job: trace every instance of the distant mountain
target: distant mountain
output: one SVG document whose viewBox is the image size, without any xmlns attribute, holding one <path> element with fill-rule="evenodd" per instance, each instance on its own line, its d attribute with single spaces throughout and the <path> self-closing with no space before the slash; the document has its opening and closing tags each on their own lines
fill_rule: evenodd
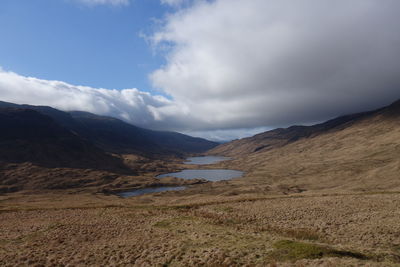
<svg viewBox="0 0 400 267">
<path fill-rule="evenodd" d="M 361 191 L 400 190 L 400 100 L 391 105 L 377 110 L 339 117 L 320 124 L 309 126 L 294 126 L 283 129 L 276 129 L 247 138 L 220 145 L 207 153 L 230 156 L 234 160 L 220 163 L 222 168 L 235 168 L 246 171 L 246 180 L 249 184 L 256 185 L 260 188 L 269 188 L 288 193 L 317 190 L 352 191 Z"/>
<path fill-rule="evenodd" d="M 372 117 L 379 114 L 385 114 L 388 116 L 391 114 L 398 114 L 400 107 L 400 100 L 387 107 L 371 111 L 342 116 L 336 118 L 322 123 L 310 126 L 293 126 L 286 128 L 279 128 L 261 133 L 250 137 L 225 143 L 218 146 L 209 151 L 208 153 L 226 155 L 231 156 L 254 153 L 278 148 L 305 138 L 310 138 L 333 131 L 339 131 L 351 126 L 355 123 L 359 122 L 364 119 Z"/>
<path fill-rule="evenodd" d="M 19 105 L 0 101 L 0 108 L 9 107 L 28 109 L 34 110 L 50 117 L 61 126 L 65 128 L 79 136 L 88 140 L 97 146 L 106 151 L 114 153 L 129 153 L 142 154 L 147 156 L 176 154 L 175 155 L 190 153 L 198 153 L 206 151 L 218 145 L 218 143 L 212 142 L 204 139 L 191 137 L 183 134 L 172 132 L 155 131 L 141 128 L 111 117 L 101 116 L 86 112 L 74 111 L 76 112 L 65 112 L 45 106 Z"/>
<path fill-rule="evenodd" d="M 0 136 L 0 161 L 5 162 L 12 162 L 16 163 L 31 162 L 41 166 L 54 168 L 57 167 L 86 168 L 129 172 L 120 159 L 112 156 L 98 148 L 91 143 L 61 126 L 50 117 L 32 109 L 16 108 L 0 108 L 0 123 L 1 127 Z"/>
<path fill-rule="evenodd" d="M 70 112 L 71 116 L 85 128 L 78 133 L 91 140 L 101 147 L 109 151 L 120 153 L 136 153 L 155 154 L 198 153 L 206 151 L 218 145 L 218 144 L 201 138 L 197 138 L 174 132 L 155 131 L 141 128 L 111 117 L 100 116 L 85 112 Z"/>
</svg>

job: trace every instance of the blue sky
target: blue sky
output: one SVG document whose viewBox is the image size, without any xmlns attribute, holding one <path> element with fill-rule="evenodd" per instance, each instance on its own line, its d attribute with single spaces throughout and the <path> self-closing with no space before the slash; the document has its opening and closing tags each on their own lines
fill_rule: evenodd
<svg viewBox="0 0 400 267">
<path fill-rule="evenodd" d="M 151 32 L 157 25 L 155 19 L 161 19 L 170 7 L 160 4 L 159 0 L 132 1 L 129 5 L 116 6 L 110 5 L 89 5 L 72 0 L 0 0 L 0 65 L 5 69 L 14 71 L 22 75 L 52 80 L 59 80 L 78 85 L 88 85 L 93 87 L 114 88 L 119 89 L 135 87 L 145 91 L 152 90 L 148 80 L 148 74 L 160 66 L 164 60 L 159 53 L 154 53 L 148 43 L 141 35 Z"/>
<path fill-rule="evenodd" d="M 400 31 L 399 0 L 346 0 L 97 0 L 0 0 L 0 100 L 22 104 L 47 105 L 63 110 L 81 110 L 116 117 L 145 128 L 177 131 L 220 140 L 243 137 L 271 128 L 319 122 L 342 115 L 379 108 L 400 98 Z"/>
</svg>

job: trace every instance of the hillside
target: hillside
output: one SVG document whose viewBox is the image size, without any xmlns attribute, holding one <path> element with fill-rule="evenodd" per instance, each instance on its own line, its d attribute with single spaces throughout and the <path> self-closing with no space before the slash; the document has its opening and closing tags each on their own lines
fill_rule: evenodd
<svg viewBox="0 0 400 267">
<path fill-rule="evenodd" d="M 25 189 L 33 189 L 37 190 L 55 188 L 63 188 L 84 187 L 93 182 L 98 184 L 109 182 L 113 180 L 107 179 L 103 181 L 103 177 L 113 174 L 115 179 L 119 175 L 134 175 L 135 171 L 127 167 L 120 158 L 111 155 L 98 148 L 91 143 L 61 126 L 50 117 L 30 109 L 10 108 L 0 108 L 0 124 L 3 128 L 0 132 L 0 192 L 7 192 Z"/>
<path fill-rule="evenodd" d="M 50 117 L 61 126 L 88 140 L 102 149 L 111 153 L 141 154 L 150 157 L 166 155 L 181 155 L 187 153 L 201 153 L 214 147 L 218 144 L 201 138 L 197 138 L 174 132 L 155 131 L 141 128 L 111 117 L 101 116 L 85 112 L 76 111 L 74 112 L 65 112 L 45 106 L 19 105 L 0 101 L 0 108 L 5 107 L 9 107 L 29 109 L 35 110 Z"/>
<path fill-rule="evenodd" d="M 92 141 L 104 149 L 116 153 L 139 153 L 154 157 L 155 155 L 170 154 L 195 153 L 203 152 L 214 147 L 218 144 L 201 138 L 197 138 L 174 132 L 153 131 L 135 126 L 111 117 L 101 116 L 96 115 L 86 112 L 69 112 L 72 118 L 81 125 L 81 129 L 76 129 L 79 134 Z"/>
<path fill-rule="evenodd" d="M 0 136 L 0 193 L 27 190 L 39 191 L 50 189 L 75 189 L 98 191 L 111 189 L 132 188 L 161 184 L 159 180 L 154 178 L 155 174 L 162 172 L 168 172 L 169 168 L 164 161 L 172 162 L 189 153 L 201 152 L 213 147 L 215 143 L 199 138 L 195 138 L 178 133 L 153 131 L 137 127 L 113 118 L 100 116 L 84 112 L 75 112 L 67 113 L 50 107 L 42 106 L 18 105 L 4 102 L 0 102 L 0 123 L 1 127 Z M 167 181 L 167 183 L 180 184 L 185 181 Z"/>
<path fill-rule="evenodd" d="M 4 162 L 11 162 L 15 163 L 30 162 L 47 167 L 63 167 L 82 168 L 105 169 L 117 171 L 118 167 L 123 170 L 123 165 L 120 160 L 107 154 L 90 143 L 57 124 L 53 119 L 36 111 L 28 109 L 6 108 L 0 110 L 0 123 L 2 126 L 2 131 L 0 131 L 0 160 Z"/>
<path fill-rule="evenodd" d="M 251 137 L 241 139 L 226 143 L 214 148 L 209 151 L 212 154 L 221 154 L 229 156 L 233 156 L 247 154 L 269 150 L 281 147 L 304 138 L 312 138 L 321 134 L 324 134 L 329 132 L 342 130 L 367 117 L 377 113 L 381 110 L 376 110 L 378 111 L 365 112 L 343 116 L 330 120 L 326 122 L 310 126 L 297 126 L 297 125 L 286 128 L 279 128 L 258 134 Z"/>
<path fill-rule="evenodd" d="M 278 129 L 259 134 L 252 137 L 234 141 L 217 147 L 209 151 L 210 154 L 226 155 L 235 157 L 234 161 L 221 163 L 220 166 L 227 167 L 232 166 L 246 171 L 246 183 L 262 184 L 282 191 L 327 190 L 391 190 L 400 189 L 400 100 L 389 106 L 378 110 L 340 117 L 315 126 L 295 126 L 284 129 Z"/>
</svg>

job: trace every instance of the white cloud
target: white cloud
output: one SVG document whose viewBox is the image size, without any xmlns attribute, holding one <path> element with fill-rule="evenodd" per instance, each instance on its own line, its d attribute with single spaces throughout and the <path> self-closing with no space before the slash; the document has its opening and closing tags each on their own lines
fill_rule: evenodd
<svg viewBox="0 0 400 267">
<path fill-rule="evenodd" d="M 87 5 L 111 5 L 116 6 L 129 5 L 130 1 L 131 0 L 75 0 L 77 1 Z"/>
<path fill-rule="evenodd" d="M 143 92 L 136 89 L 113 90 L 83 86 L 77 86 L 59 81 L 52 81 L 22 76 L 12 72 L 3 71 L 0 67 L 0 100 L 20 104 L 45 105 L 51 106 L 66 111 L 78 110 L 91 112 L 96 114 L 113 116 L 124 120 L 139 126 L 158 129 L 176 129 L 181 127 L 187 123 L 185 108 L 177 106 L 176 104 L 162 96 L 154 96 L 147 92 Z"/>
<path fill-rule="evenodd" d="M 177 10 L 175 14 L 167 16 L 164 27 L 151 37 L 155 45 L 171 48 L 166 56 L 167 64 L 154 72 L 151 77 L 154 86 L 170 94 L 178 104 L 185 103 L 198 118 L 195 125 L 190 125 L 198 130 L 268 126 L 277 126 L 318 121 L 342 114 L 370 109 L 390 103 L 400 97 L 400 19 L 397 12 L 400 8 L 400 0 L 336 0 L 270 0 L 222 0 L 208 1 L 194 1 L 193 6 Z"/>
</svg>

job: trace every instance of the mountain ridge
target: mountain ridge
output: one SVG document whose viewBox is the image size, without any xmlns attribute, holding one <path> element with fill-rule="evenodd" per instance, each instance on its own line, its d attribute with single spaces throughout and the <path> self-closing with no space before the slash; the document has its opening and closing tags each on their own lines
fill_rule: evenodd
<svg viewBox="0 0 400 267">
<path fill-rule="evenodd" d="M 0 108 L 9 107 L 17 108 L 32 109 L 51 117 L 60 125 L 95 144 L 102 149 L 112 153 L 132 153 L 145 155 L 149 157 L 174 154 L 182 156 L 187 153 L 200 153 L 218 145 L 218 143 L 204 139 L 173 132 L 156 131 L 143 128 L 130 124 L 116 118 L 98 115 L 87 112 L 77 111 L 66 112 L 47 106 L 20 105 L 12 103 L 0 101 Z"/>
<path fill-rule="evenodd" d="M 371 111 L 342 116 L 317 125 L 289 127 L 285 129 L 277 129 L 256 135 L 252 137 L 234 141 L 219 146 L 209 151 L 209 154 L 217 154 L 233 157 L 232 161 L 219 163 L 218 168 L 228 168 L 232 166 L 246 172 L 242 188 L 255 188 L 250 185 L 257 185 L 258 190 L 265 188 L 286 193 L 293 193 L 306 191 L 353 192 L 400 190 L 400 101 L 396 101 L 391 105 Z"/>
<path fill-rule="evenodd" d="M 219 154 L 229 156 L 233 156 L 241 154 L 249 154 L 257 152 L 281 147 L 304 138 L 310 138 L 332 131 L 342 130 L 361 120 L 371 116 L 382 115 L 389 117 L 397 117 L 400 113 L 400 99 L 387 106 L 370 111 L 369 111 L 340 116 L 333 119 L 328 120 L 324 122 L 309 126 L 294 125 L 286 128 L 278 128 L 257 134 L 253 136 L 231 141 L 220 145 L 208 151 L 208 154 Z"/>
</svg>

